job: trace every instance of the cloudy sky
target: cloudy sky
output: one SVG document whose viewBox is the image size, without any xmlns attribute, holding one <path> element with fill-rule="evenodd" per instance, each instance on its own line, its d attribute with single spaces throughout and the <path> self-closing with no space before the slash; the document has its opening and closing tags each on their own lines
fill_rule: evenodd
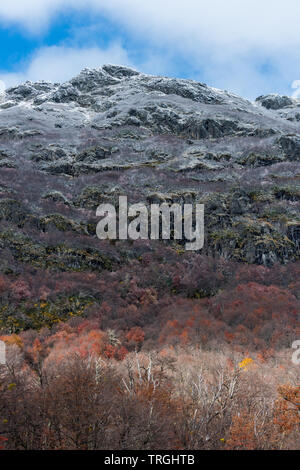
<svg viewBox="0 0 300 470">
<path fill-rule="evenodd" d="M 0 89 L 27 80 L 48 80 L 57 82 L 66 81 L 85 67 L 98 67 L 105 63 L 128 65 L 147 73 L 195 79 L 216 87 L 233 91 L 251 99 L 261 94 L 270 93 L 292 94 L 298 90 L 291 85 L 300 78 L 300 0 L 150 0 L 146 1 L 140 0 L 8 0 L 0 2 Z"/>
</svg>

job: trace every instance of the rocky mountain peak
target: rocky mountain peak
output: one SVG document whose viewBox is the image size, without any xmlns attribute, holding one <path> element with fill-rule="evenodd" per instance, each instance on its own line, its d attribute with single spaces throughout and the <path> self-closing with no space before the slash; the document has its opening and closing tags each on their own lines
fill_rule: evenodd
<svg viewBox="0 0 300 470">
<path fill-rule="evenodd" d="M 288 96 L 281 96 L 277 94 L 270 94 L 268 95 L 264 95 L 260 96 L 256 99 L 256 103 L 257 102 L 267 109 L 278 110 L 287 107 L 297 106 L 298 102 L 294 99 Z"/>
<path fill-rule="evenodd" d="M 0 98 L 0 219 L 11 226 L 12 231 L 22 237 L 28 235 L 28 226 L 35 234 L 35 240 L 39 240 L 41 232 L 70 230 L 73 237 L 84 236 L 88 247 L 95 242 L 95 209 L 101 201 L 116 202 L 119 194 L 127 194 L 132 201 L 182 201 L 204 202 L 207 208 L 206 225 L 207 235 L 206 252 L 252 263 L 286 262 L 299 256 L 300 232 L 299 206 L 300 202 L 300 117 L 298 100 L 276 95 L 261 96 L 253 103 L 232 93 L 212 88 L 196 81 L 147 75 L 123 66 L 106 65 L 97 69 L 84 69 L 79 75 L 64 83 L 28 82 L 6 90 Z M 17 254 L 7 240 L 1 243 Z M 31 259 L 29 252 L 26 259 Z"/>
</svg>

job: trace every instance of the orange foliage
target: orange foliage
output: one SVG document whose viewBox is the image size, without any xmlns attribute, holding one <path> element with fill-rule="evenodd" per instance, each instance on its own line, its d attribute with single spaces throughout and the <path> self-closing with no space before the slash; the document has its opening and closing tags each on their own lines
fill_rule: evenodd
<svg viewBox="0 0 300 470">
<path fill-rule="evenodd" d="M 284 434 L 289 434 L 300 426 L 300 386 L 294 387 L 288 385 L 286 386 L 281 386 L 278 391 L 279 391 L 280 399 L 276 403 L 274 417 L 274 423 L 277 428 L 279 433 Z"/>
<path fill-rule="evenodd" d="M 244 413 L 237 415 L 233 417 L 229 432 L 229 437 L 226 443 L 227 449 L 232 450 L 254 450 L 257 446 L 255 434 L 254 420 L 253 416 L 249 415 L 248 413 L 244 412 Z"/>
<path fill-rule="evenodd" d="M 15 345 L 21 348 L 22 350 L 23 346 L 23 342 L 19 335 L 13 334 L 11 335 L 1 336 L 0 339 L 1 340 L 5 342 L 6 344 L 11 345 Z"/>
<path fill-rule="evenodd" d="M 130 331 L 126 334 L 126 338 L 128 342 L 132 342 L 138 344 L 140 344 L 144 342 L 145 334 L 143 330 L 139 327 L 134 327 L 130 329 Z"/>
</svg>

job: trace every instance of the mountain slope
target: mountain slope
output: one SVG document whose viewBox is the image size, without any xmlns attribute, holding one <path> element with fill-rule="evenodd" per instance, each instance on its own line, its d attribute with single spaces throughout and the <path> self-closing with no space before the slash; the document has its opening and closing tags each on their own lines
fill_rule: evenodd
<svg viewBox="0 0 300 470">
<path fill-rule="evenodd" d="M 131 248 L 99 241 L 95 234 L 95 209 L 102 202 L 117 202 L 119 195 L 127 195 L 130 202 L 202 202 L 206 208 L 206 239 L 203 253 L 249 263 L 269 264 L 299 259 L 300 231 L 299 207 L 300 203 L 300 101 L 274 95 L 260 97 L 252 103 L 233 94 L 214 89 L 198 82 L 145 75 L 128 68 L 107 65 L 97 70 L 86 69 L 64 85 L 41 82 L 24 84 L 7 90 L 0 97 L 0 211 L 1 226 L 0 243 L 4 270 L 21 263 L 58 270 L 94 270 L 111 269 L 136 255 Z"/>
</svg>

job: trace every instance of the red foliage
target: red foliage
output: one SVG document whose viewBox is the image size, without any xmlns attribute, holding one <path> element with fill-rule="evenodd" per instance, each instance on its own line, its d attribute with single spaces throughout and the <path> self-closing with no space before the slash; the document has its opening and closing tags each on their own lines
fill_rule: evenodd
<svg viewBox="0 0 300 470">
<path fill-rule="evenodd" d="M 1 443 L 4 443 L 8 441 L 8 439 L 0 436 L 0 450 L 3 450 L 5 448 L 2 444 L 1 446 Z"/>
</svg>

